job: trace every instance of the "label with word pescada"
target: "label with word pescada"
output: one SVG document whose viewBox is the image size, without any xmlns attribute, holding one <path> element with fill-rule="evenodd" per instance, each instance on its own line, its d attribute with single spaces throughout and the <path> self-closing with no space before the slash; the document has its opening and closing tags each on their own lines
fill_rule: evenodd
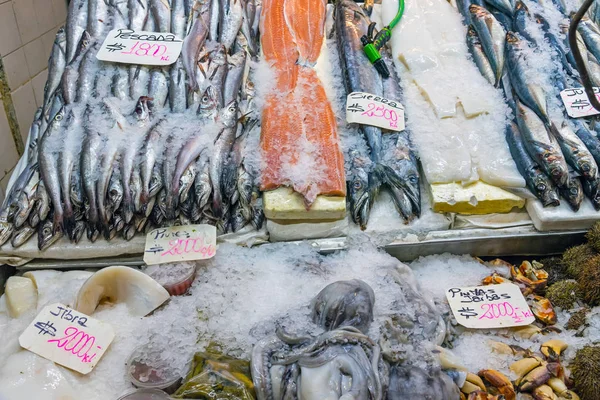
<svg viewBox="0 0 600 400">
<path fill-rule="evenodd" d="M 216 253 L 216 227 L 209 225 L 189 225 L 185 226 L 177 226 L 155 229 L 147 234 L 144 257 L 144 262 L 149 265 L 166 263 L 178 261 L 199 260 L 212 258 Z"/>
<path fill-rule="evenodd" d="M 140 31 L 136 31 L 129 29 L 117 29 L 109 32 L 97 54 L 98 59 L 104 61 L 132 64 L 164 66 L 174 64 L 181 52 L 183 44 L 183 40 L 170 33 L 163 33 Z"/>
<path fill-rule="evenodd" d="M 566 109 L 568 115 L 573 118 L 585 117 L 600 114 L 600 111 L 596 110 L 591 104 L 588 97 L 583 88 L 576 88 L 570 89 L 563 90 L 560 94 Z M 594 92 L 598 100 L 600 100 L 600 88 L 594 87 Z"/>
<path fill-rule="evenodd" d="M 346 118 L 348 123 L 355 123 L 374 126 L 393 131 L 402 131 L 405 129 L 404 108 L 399 102 L 371 94 L 362 92 L 353 92 L 348 95 L 346 109 Z"/>
<path fill-rule="evenodd" d="M 19 343 L 22 347 L 47 359 L 68 368 L 84 374 L 91 372 L 108 348 L 115 336 L 113 328 L 108 324 L 90 317 L 60 303 L 56 303 L 45 307 L 19 337 Z"/>
<path fill-rule="evenodd" d="M 518 286 L 508 283 L 494 285 L 462 288 L 458 287 L 447 289 L 446 296 L 452 311 L 458 323 L 468 328 L 481 329 L 510 327 L 528 325 L 535 321 L 535 317 L 529 307 Z"/>
</svg>

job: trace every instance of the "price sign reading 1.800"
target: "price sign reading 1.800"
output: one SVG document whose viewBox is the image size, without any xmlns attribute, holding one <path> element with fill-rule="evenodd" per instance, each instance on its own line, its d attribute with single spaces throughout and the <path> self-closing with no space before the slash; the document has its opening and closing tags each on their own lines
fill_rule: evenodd
<svg viewBox="0 0 600 400">
<path fill-rule="evenodd" d="M 136 31 L 129 29 L 117 29 L 110 32 L 99 50 L 97 56 L 98 59 L 106 61 L 132 64 L 151 65 L 169 65 L 174 63 L 180 55 L 183 43 L 181 39 L 170 33 L 160 33 L 140 31 Z"/>
<path fill-rule="evenodd" d="M 88 316 L 59 303 L 45 307 L 18 339 L 22 347 L 56 363 L 84 374 L 90 373 L 100 359 L 114 338 L 114 333 L 111 326 Z"/>
</svg>

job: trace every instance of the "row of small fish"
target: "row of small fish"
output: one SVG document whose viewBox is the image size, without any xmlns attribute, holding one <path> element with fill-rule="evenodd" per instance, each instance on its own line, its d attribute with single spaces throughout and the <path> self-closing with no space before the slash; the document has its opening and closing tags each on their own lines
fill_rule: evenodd
<svg viewBox="0 0 600 400">
<path fill-rule="evenodd" d="M 135 234 L 157 226 L 201 222 L 217 225 L 221 232 L 236 231 L 251 223 L 258 230 L 263 220 L 256 170 L 245 161 L 247 137 L 258 134 L 259 125 L 254 104 L 254 88 L 249 76 L 248 59 L 258 52 L 258 23 L 261 5 L 259 0 L 73 0 L 70 4 L 66 27 L 57 33 L 50 59 L 44 101 L 30 129 L 26 165 L 15 179 L 0 212 L 0 245 L 10 240 L 14 247 L 22 246 L 37 230 L 39 249 L 45 249 L 65 234 L 75 243 L 85 234 L 93 242 L 101 235 L 110 240 L 120 233 L 129 241 Z M 168 32 L 184 38 L 182 56 L 170 67 L 129 66 L 98 61 L 96 54 L 106 34 L 116 28 Z"/>
<path fill-rule="evenodd" d="M 600 141 L 582 120 L 570 120 L 563 109 L 561 120 L 551 117 L 549 102 L 557 103 L 553 89 L 542 85 L 531 76 L 532 54 L 548 49 L 551 53 L 553 67 L 551 71 L 546 71 L 551 82 L 559 91 L 569 87 L 580 86 L 579 77 L 566 35 L 568 19 L 559 27 L 551 27 L 542 12 L 532 13 L 524 1 L 487 1 L 484 7 L 479 1 L 458 1 L 459 9 L 468 24 L 467 43 L 474 61 L 485 78 L 493 85 L 503 88 L 507 101 L 513 112 L 514 120 L 508 122 L 506 129 L 506 138 L 513 157 L 531 192 L 546 206 L 558 206 L 562 195 L 573 210 L 578 211 L 585 195 L 600 210 L 600 176 L 598 172 Z M 600 40 L 600 31 L 590 35 L 592 21 L 586 20 L 581 36 Z M 567 8 L 558 0 L 551 3 L 565 16 Z M 542 34 L 537 36 L 531 33 L 536 29 Z M 543 36 L 543 44 L 535 38 Z M 587 44 L 591 47 L 592 40 L 588 38 Z"/>
</svg>

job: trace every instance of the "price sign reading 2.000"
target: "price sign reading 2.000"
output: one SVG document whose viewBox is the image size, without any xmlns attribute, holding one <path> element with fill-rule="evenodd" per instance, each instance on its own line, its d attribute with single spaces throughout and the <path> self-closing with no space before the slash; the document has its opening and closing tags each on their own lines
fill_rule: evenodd
<svg viewBox="0 0 600 400">
<path fill-rule="evenodd" d="M 114 332 L 111 326 L 87 316 L 59 303 L 46 306 L 19 337 L 19 342 L 22 347 L 56 363 L 84 374 L 91 372 L 114 338 Z"/>
<path fill-rule="evenodd" d="M 97 57 L 99 60 L 122 63 L 148 65 L 169 65 L 174 63 L 181 53 L 183 42 L 181 39 L 170 33 L 161 33 L 140 31 L 136 31 L 129 29 L 116 29 L 109 33 L 98 52 Z"/>
</svg>

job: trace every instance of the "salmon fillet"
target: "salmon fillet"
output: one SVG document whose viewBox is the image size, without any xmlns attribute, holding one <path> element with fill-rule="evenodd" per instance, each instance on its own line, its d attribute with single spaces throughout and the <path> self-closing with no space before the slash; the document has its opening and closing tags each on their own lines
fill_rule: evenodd
<svg viewBox="0 0 600 400">
<path fill-rule="evenodd" d="M 264 0 L 261 21 L 263 55 L 276 74 L 276 84 L 272 93 L 267 97 L 263 111 L 261 133 L 262 169 L 261 190 L 266 191 L 286 185 L 304 196 L 306 204 L 309 208 L 319 195 L 346 196 L 346 187 L 343 155 L 340 147 L 336 119 L 324 89 L 315 71 L 311 67 L 317 62 L 323 42 L 326 13 L 326 0 Z"/>
</svg>

